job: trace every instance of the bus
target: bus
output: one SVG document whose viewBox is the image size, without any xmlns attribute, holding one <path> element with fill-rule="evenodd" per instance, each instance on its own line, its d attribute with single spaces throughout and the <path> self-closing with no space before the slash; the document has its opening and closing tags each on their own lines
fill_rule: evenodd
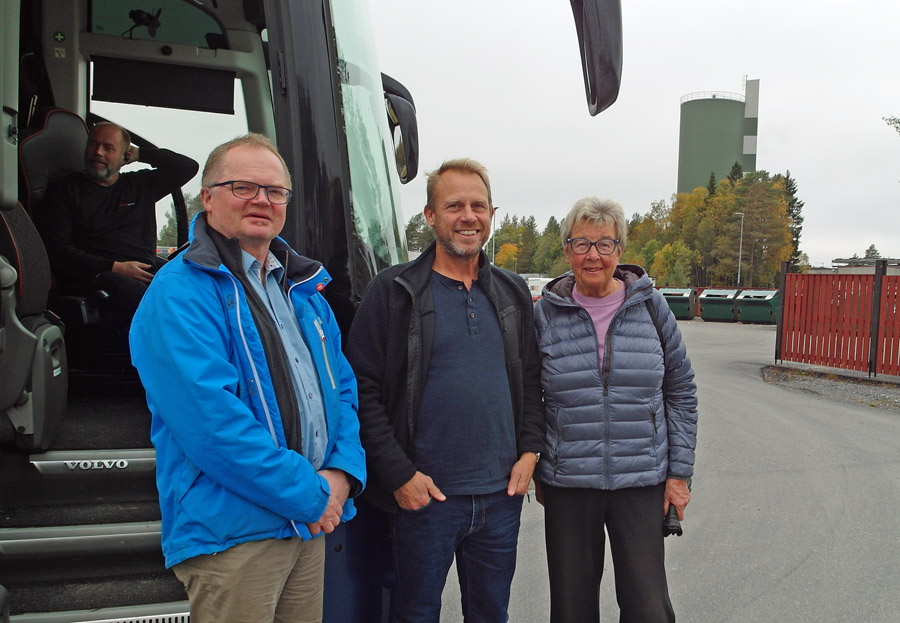
<svg viewBox="0 0 900 623">
<path fill-rule="evenodd" d="M 299 252 L 322 261 L 334 279 L 325 294 L 345 332 L 367 284 L 380 269 L 407 259 L 398 188 L 418 173 L 418 135 L 414 98 L 402 83 L 378 67 L 368 5 L 364 0 L 2 0 L 0 118 L 0 524 L 0 622 L 189 621 L 184 589 L 163 563 L 149 414 L 122 336 L 103 324 L 101 295 L 79 299 L 54 295 L 45 252 L 31 222 L 47 182 L 80 166 L 88 124 L 108 119 L 128 129 L 136 144 L 168 148 L 203 163 L 213 146 L 249 131 L 265 134 L 276 143 L 292 174 L 295 189 L 282 236 Z M 390 619 L 391 567 L 385 518 L 363 502 L 358 517 L 327 537 L 325 622 L 331 623 L 383 622 Z M 597 114 L 616 100 L 621 72 L 621 14 L 618 0 L 571 0 L 581 50 L 589 114 Z M 174 218 L 178 247 L 188 240 L 187 204 L 200 192 L 197 178 L 157 206 L 158 219 Z"/>
</svg>

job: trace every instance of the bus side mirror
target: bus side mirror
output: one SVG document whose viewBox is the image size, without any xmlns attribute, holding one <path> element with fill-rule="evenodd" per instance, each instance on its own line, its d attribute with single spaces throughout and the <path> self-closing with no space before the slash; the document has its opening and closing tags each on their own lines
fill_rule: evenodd
<svg viewBox="0 0 900 623">
<path fill-rule="evenodd" d="M 392 137 L 396 167 L 401 183 L 405 184 L 413 180 L 418 172 L 419 148 L 416 112 L 412 97 L 408 90 L 400 83 L 389 76 L 382 74 L 383 85 L 387 118 Z"/>
<path fill-rule="evenodd" d="M 615 103 L 619 92 L 622 69 L 622 31 L 621 0 L 571 0 L 582 60 L 585 89 L 589 111 L 593 117 Z"/>
</svg>

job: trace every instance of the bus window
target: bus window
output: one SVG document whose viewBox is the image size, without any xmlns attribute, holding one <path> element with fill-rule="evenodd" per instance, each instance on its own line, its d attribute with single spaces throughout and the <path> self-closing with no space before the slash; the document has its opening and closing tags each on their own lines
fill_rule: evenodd
<svg viewBox="0 0 900 623">
<path fill-rule="evenodd" d="M 160 148 L 165 148 L 190 157 L 200 163 L 201 171 L 210 152 L 220 144 L 248 132 L 248 126 L 240 80 L 234 80 L 235 115 L 227 115 L 205 112 L 98 101 L 92 101 L 89 108 L 92 113 L 123 126 L 129 131 L 144 138 Z M 158 231 L 167 223 L 167 214 L 172 208 L 172 199 L 167 197 L 157 203 L 156 210 Z M 201 184 L 200 173 L 183 187 L 186 201 L 199 195 Z M 147 167 L 138 163 L 136 168 Z"/>
<path fill-rule="evenodd" d="M 114 35 L 132 39 L 154 40 L 159 42 L 183 44 L 206 48 L 223 48 L 226 42 L 222 29 L 213 17 L 206 13 L 196 5 L 182 0 L 156 0 L 150 5 L 137 5 L 119 0 L 93 0 L 91 7 L 91 18 L 90 31 L 97 34 Z M 153 7 L 143 10 L 137 6 Z"/>
</svg>

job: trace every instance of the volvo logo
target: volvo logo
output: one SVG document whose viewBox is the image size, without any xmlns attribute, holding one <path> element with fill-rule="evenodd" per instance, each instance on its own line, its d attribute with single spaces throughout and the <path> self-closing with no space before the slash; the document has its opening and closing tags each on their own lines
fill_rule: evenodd
<svg viewBox="0 0 900 623">
<path fill-rule="evenodd" d="M 110 459 L 106 460 L 91 460 L 69 461 L 63 461 L 69 470 L 101 470 L 124 469 L 128 467 L 128 460 L 124 459 Z"/>
</svg>

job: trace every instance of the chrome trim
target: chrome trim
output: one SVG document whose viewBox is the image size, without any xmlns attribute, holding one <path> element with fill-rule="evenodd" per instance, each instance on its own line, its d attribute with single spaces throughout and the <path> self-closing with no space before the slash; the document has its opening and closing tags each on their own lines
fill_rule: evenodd
<svg viewBox="0 0 900 623">
<path fill-rule="evenodd" d="M 111 553 L 124 554 L 140 551 L 151 551 L 160 549 L 161 522 L 157 521 L 113 524 L 87 525 L 57 527 L 15 528 L 0 529 L 0 557 L 35 556 L 57 557 L 63 555 L 94 555 Z"/>
</svg>

